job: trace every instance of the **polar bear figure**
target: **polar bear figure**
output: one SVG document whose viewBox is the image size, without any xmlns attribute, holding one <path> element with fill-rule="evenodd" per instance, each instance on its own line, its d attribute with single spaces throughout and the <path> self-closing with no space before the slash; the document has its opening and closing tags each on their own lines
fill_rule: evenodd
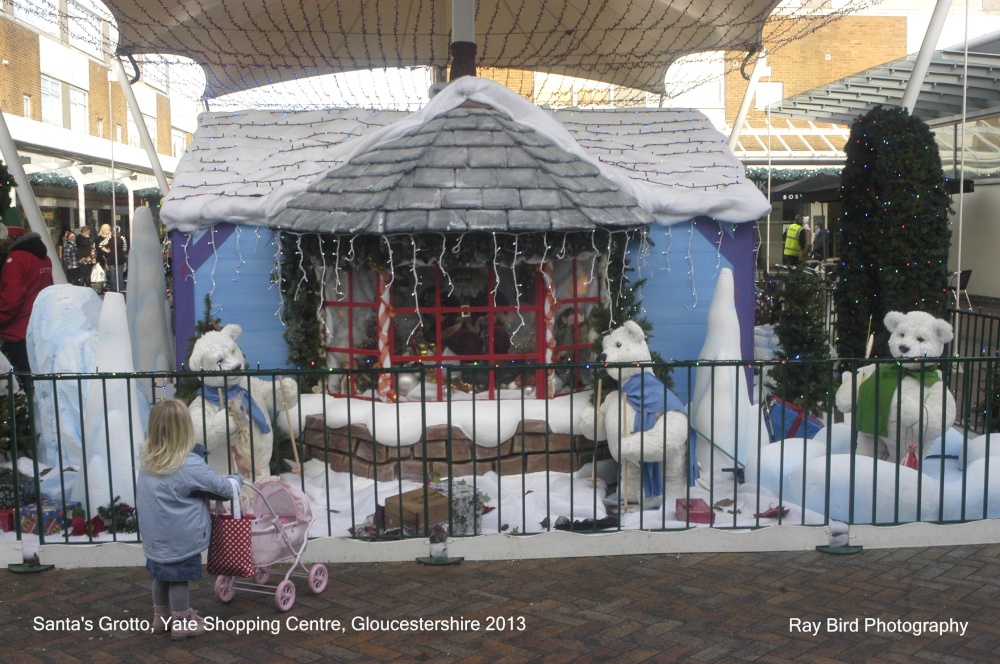
<svg viewBox="0 0 1000 664">
<path fill-rule="evenodd" d="M 639 503 L 640 494 L 644 493 L 643 505 L 654 508 L 662 503 L 664 491 L 675 497 L 684 496 L 690 480 L 690 463 L 689 424 L 683 405 L 654 375 L 647 364 L 651 358 L 644 332 L 636 322 L 629 321 L 604 337 L 599 362 L 606 364 L 630 363 L 626 367 L 608 367 L 609 374 L 620 383 L 621 389 L 605 394 L 599 408 L 591 407 L 582 409 L 578 421 L 579 429 L 587 438 L 607 439 L 611 455 L 620 464 L 619 495 L 631 503 Z M 657 463 L 664 466 L 658 470 L 648 465 Z"/>
<path fill-rule="evenodd" d="M 907 313 L 888 312 L 883 322 L 890 333 L 889 347 L 892 357 L 907 361 L 889 364 L 867 365 L 858 369 L 859 383 L 855 388 L 855 375 L 845 371 L 835 402 L 839 411 L 846 413 L 854 412 L 854 425 L 858 431 L 857 454 L 876 456 L 884 460 L 897 461 L 900 453 L 906 455 L 912 444 L 917 452 L 942 435 L 955 422 L 956 406 L 954 396 L 941 382 L 941 372 L 934 369 L 933 364 L 919 361 L 941 356 L 947 343 L 954 338 L 950 323 L 924 312 L 916 311 Z"/>
<path fill-rule="evenodd" d="M 193 419 L 196 443 L 203 444 L 209 453 L 208 461 L 219 474 L 237 472 L 250 481 L 269 476 L 274 436 L 270 414 L 296 404 L 298 387 L 293 379 L 281 378 L 277 384 L 255 377 L 232 375 L 244 369 L 245 359 L 237 341 L 243 330 L 238 324 L 227 324 L 220 330 L 207 332 L 196 341 L 189 359 L 190 370 L 207 372 L 203 377 L 203 385 L 198 395 L 188 407 Z"/>
</svg>

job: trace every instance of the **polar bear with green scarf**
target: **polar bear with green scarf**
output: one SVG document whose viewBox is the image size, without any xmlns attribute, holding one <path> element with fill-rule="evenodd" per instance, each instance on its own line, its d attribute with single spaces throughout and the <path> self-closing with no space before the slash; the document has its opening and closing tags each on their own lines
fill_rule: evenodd
<svg viewBox="0 0 1000 664">
<path fill-rule="evenodd" d="M 906 313 L 888 312 L 883 322 L 890 333 L 889 346 L 891 355 L 900 361 L 867 365 L 858 370 L 859 382 L 855 388 L 855 375 L 847 371 L 843 375 L 843 382 L 836 394 L 836 406 L 841 412 L 854 414 L 854 425 L 858 432 L 857 454 L 895 461 L 912 451 L 921 459 L 923 449 L 942 435 L 953 424 L 956 414 L 955 398 L 942 381 L 942 376 L 935 363 L 927 360 L 940 357 L 954 335 L 950 323 L 924 312 L 915 311 Z"/>
</svg>

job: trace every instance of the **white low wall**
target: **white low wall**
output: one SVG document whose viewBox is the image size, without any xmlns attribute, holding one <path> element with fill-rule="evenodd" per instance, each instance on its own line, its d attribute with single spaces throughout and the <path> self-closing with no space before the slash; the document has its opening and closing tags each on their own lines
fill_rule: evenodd
<svg viewBox="0 0 1000 664">
<path fill-rule="evenodd" d="M 733 530 L 702 528 L 673 532 L 624 531 L 590 534 L 551 532 L 533 535 L 490 535 L 450 539 L 448 547 L 449 556 L 478 561 L 628 555 L 809 550 L 828 543 L 828 533 L 825 527 L 771 526 L 752 530 Z M 895 526 L 853 526 L 849 543 L 871 549 L 985 544 L 1000 542 L 1000 520 L 993 519 L 952 525 L 914 523 Z M 341 563 L 405 562 L 430 555 L 427 539 L 384 542 L 373 542 L 336 538 L 323 538 L 309 542 L 304 558 L 310 562 Z M 132 543 L 102 543 L 98 544 L 53 544 L 39 547 L 40 562 L 62 568 L 143 566 L 146 562 L 140 545 Z M 0 562 L 19 563 L 23 558 L 21 542 L 5 542 L 0 545 Z"/>
</svg>

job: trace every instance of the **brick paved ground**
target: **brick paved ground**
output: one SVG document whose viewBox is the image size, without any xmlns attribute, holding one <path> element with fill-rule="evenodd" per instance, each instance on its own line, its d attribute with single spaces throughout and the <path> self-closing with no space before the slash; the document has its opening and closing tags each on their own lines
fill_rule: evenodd
<svg viewBox="0 0 1000 664">
<path fill-rule="evenodd" d="M 278 620 L 279 633 L 212 633 L 182 642 L 126 629 L 107 631 L 96 626 L 101 619 L 149 618 L 148 580 L 140 568 L 57 570 L 27 576 L 0 570 L 0 662 L 318 662 L 322 661 L 545 662 L 787 661 L 1000 662 L 1000 545 L 916 549 L 868 550 L 856 556 L 834 556 L 813 552 L 675 555 L 463 563 L 452 567 L 432 567 L 411 563 L 330 565 L 331 584 L 322 595 L 308 595 L 302 582 L 296 604 L 289 613 L 278 613 L 270 596 L 241 593 L 228 605 L 216 601 L 209 576 L 193 587 L 193 604 L 205 614 L 233 620 Z M 410 632 L 354 630 L 349 622 L 357 616 L 372 619 L 464 618 L 486 621 L 490 616 L 523 619 L 523 631 Z M 906 634 L 864 631 L 865 617 L 893 621 L 969 621 L 966 635 Z M 289 619 L 326 619 L 346 622 L 346 631 L 293 632 L 285 622 Z M 94 620 L 94 629 L 36 631 L 35 621 L 73 618 Z M 828 618 L 861 619 L 860 633 L 828 633 Z M 790 619 L 823 622 L 819 635 L 791 632 Z"/>
</svg>

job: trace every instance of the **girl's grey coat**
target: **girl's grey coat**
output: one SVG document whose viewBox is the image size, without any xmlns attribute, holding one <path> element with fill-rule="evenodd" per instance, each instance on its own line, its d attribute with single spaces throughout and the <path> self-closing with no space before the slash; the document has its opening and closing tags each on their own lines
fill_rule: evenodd
<svg viewBox="0 0 1000 664">
<path fill-rule="evenodd" d="M 197 454 L 190 451 L 180 469 L 165 475 L 156 475 L 141 469 L 138 479 L 136 507 L 144 553 L 148 559 L 163 564 L 179 562 L 208 549 L 211 530 L 209 503 L 212 497 L 233 499 L 233 488 L 227 477 L 233 477 L 243 484 L 240 475 L 220 476 Z"/>
</svg>

